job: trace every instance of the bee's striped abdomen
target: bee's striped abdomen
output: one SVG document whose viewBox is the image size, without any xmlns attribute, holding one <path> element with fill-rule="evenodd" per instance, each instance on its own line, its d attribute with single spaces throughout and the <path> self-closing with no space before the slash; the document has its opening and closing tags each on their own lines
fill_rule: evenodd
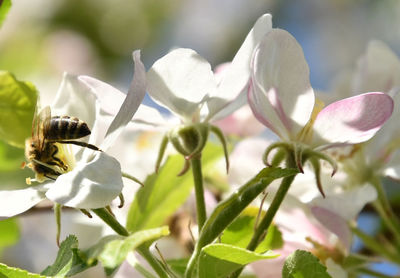
<svg viewBox="0 0 400 278">
<path fill-rule="evenodd" d="M 53 116 L 50 121 L 48 129 L 45 136 L 47 140 L 63 140 L 76 139 L 84 137 L 90 134 L 91 132 L 86 123 L 82 121 L 75 117 L 65 116 L 59 117 L 61 116 Z"/>
</svg>

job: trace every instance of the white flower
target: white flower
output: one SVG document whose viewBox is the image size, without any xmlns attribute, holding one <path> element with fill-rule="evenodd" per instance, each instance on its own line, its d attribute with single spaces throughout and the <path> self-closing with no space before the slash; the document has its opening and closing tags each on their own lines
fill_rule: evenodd
<svg viewBox="0 0 400 278">
<path fill-rule="evenodd" d="M 127 125 L 138 108 L 145 94 L 145 69 L 140 60 L 140 52 L 136 51 L 133 55 L 135 66 L 135 75 L 128 93 L 119 111 L 103 136 L 102 125 L 104 120 L 101 96 L 103 92 L 99 91 L 98 87 L 93 85 L 104 83 L 91 78 L 92 83 L 84 81 L 88 78 L 65 74 L 52 107 L 52 115 L 65 115 L 74 116 L 84 121 L 92 128 L 88 143 L 97 145 L 102 151 L 95 151 L 85 148 L 75 146 L 63 145 L 70 168 L 67 172 L 61 175 L 54 181 L 50 181 L 24 189 L 0 191 L 0 216 L 9 217 L 24 212 L 42 200 L 46 198 L 62 205 L 82 209 L 91 209 L 105 207 L 120 194 L 123 186 L 120 163 L 105 152 L 115 141 L 123 129 Z M 70 149 L 74 155 L 69 156 Z"/>
<path fill-rule="evenodd" d="M 258 120 L 273 131 L 284 141 L 291 141 L 300 142 L 309 145 L 313 148 L 318 147 L 322 148 L 344 143 L 351 144 L 367 141 L 373 136 L 391 115 L 393 108 L 393 100 L 385 94 L 380 92 L 371 92 L 335 102 L 322 109 L 322 105 L 315 101 L 314 93 L 309 80 L 309 69 L 300 45 L 288 32 L 278 29 L 274 29 L 265 35 L 255 52 L 252 65 L 252 85 L 249 91 L 249 104 Z"/>
<path fill-rule="evenodd" d="M 254 49 L 264 35 L 272 29 L 271 16 L 267 14 L 259 18 L 250 32 L 229 66 L 226 69 L 223 76 L 215 76 L 209 63 L 192 49 L 177 48 L 155 62 L 148 72 L 147 77 L 148 82 L 147 87 L 149 95 L 159 104 L 165 107 L 180 117 L 182 123 L 187 124 L 205 122 L 218 119 L 232 112 L 236 108 L 234 102 L 240 94 L 247 92 L 247 87 L 250 76 L 250 63 L 252 54 Z"/>
</svg>

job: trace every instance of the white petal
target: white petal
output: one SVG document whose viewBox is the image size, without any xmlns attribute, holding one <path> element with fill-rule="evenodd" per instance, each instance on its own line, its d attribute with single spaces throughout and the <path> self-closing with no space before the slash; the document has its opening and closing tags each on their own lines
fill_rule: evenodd
<svg viewBox="0 0 400 278">
<path fill-rule="evenodd" d="M 366 183 L 365 185 L 348 190 L 339 194 L 329 195 L 325 198 L 319 197 L 315 198 L 311 203 L 312 205 L 324 208 L 329 210 L 337 214 L 343 218 L 347 220 L 351 220 L 355 219 L 365 205 L 370 202 L 374 201 L 377 197 L 377 193 L 374 187 Z"/>
<path fill-rule="evenodd" d="M 383 170 L 383 174 L 386 176 L 388 176 L 396 180 L 400 181 L 400 149 L 398 149 L 392 156 L 390 160 Z"/>
<path fill-rule="evenodd" d="M 309 120 L 314 106 L 314 93 L 309 80 L 309 69 L 301 47 L 293 36 L 284 30 L 276 29 L 272 29 L 264 38 L 256 50 L 253 63 L 253 96 L 251 96 L 253 103 L 252 108 L 257 107 L 256 111 L 259 115 L 279 132 L 284 131 L 286 134 L 279 135 L 293 139 L 297 134 Z"/>
<path fill-rule="evenodd" d="M 329 257 L 326 261 L 326 265 L 328 274 L 332 277 L 339 278 L 348 278 L 348 274 L 347 273 L 341 266 L 337 264 L 330 258 Z"/>
<path fill-rule="evenodd" d="M 199 105 L 202 101 L 216 90 L 216 82 L 210 65 L 207 61 L 194 51 L 190 49 L 184 49 L 180 48 L 172 51 L 163 57 L 156 61 L 147 74 L 147 89 L 150 96 L 158 103 L 184 118 L 191 120 L 192 116 L 199 110 Z"/>
<path fill-rule="evenodd" d="M 96 96 L 100 104 L 100 108 L 105 112 L 111 115 L 115 116 L 118 112 L 120 108 L 126 97 L 124 93 L 112 86 L 108 84 L 94 78 L 87 76 L 79 76 L 79 80 L 85 83 L 92 91 Z M 133 122 L 137 122 L 152 125 L 162 125 L 165 121 L 157 109 L 141 104 L 139 107 L 132 120 Z"/>
<path fill-rule="evenodd" d="M 86 122 L 90 126 L 88 127 L 93 127 L 96 116 L 96 97 L 85 84 L 80 81 L 77 76 L 68 73 L 64 73 L 63 79 L 53 103 L 51 106 L 53 115 L 64 115 L 73 116 L 78 118 Z"/>
<path fill-rule="evenodd" d="M 41 201 L 45 199 L 45 196 L 43 191 L 40 190 L 44 187 L 41 185 L 34 187 L 29 187 L 24 189 L 16 190 L 0 190 L 0 217 L 11 217 L 19 214 L 24 212 L 32 207 Z"/>
<path fill-rule="evenodd" d="M 146 92 L 146 74 L 144 66 L 140 59 L 140 51 L 136 51 L 133 53 L 134 65 L 135 63 L 134 76 L 132 82 L 127 95 L 118 112 L 108 129 L 103 143 L 102 143 L 100 148 L 105 151 L 112 145 L 128 123 L 130 122 L 133 116 L 137 110 L 143 99 Z"/>
<path fill-rule="evenodd" d="M 400 85 L 400 62 L 396 54 L 386 45 L 380 41 L 371 41 L 369 44 L 365 55 L 359 59 L 357 70 L 355 74 L 353 86 L 353 91 L 357 93 L 377 91 L 388 92 L 392 88 Z"/>
<path fill-rule="evenodd" d="M 271 14 L 265 14 L 259 18 L 252 29 L 251 29 L 242 45 L 233 59 L 231 64 L 226 68 L 221 81 L 216 92 L 211 96 L 221 99 L 222 101 L 208 103 L 210 113 L 209 118 L 221 110 L 221 108 L 229 102 L 233 101 L 240 93 L 246 93 L 251 73 L 251 61 L 254 50 L 261 40 L 272 28 Z"/>
<path fill-rule="evenodd" d="M 119 110 L 126 96 L 127 95 L 110 85 L 95 78 L 88 76 L 79 76 L 78 79 L 86 85 L 97 98 L 100 104 L 101 109 L 110 114 L 115 115 Z"/>
<path fill-rule="evenodd" d="M 78 163 L 72 171 L 58 177 L 54 184 L 46 193 L 47 198 L 60 204 L 71 207 L 87 209 L 100 208 L 109 205 L 120 193 L 123 186 L 121 174 L 121 168 L 119 162 L 114 158 L 103 152 L 96 152 L 95 158 L 88 163 Z"/>
</svg>

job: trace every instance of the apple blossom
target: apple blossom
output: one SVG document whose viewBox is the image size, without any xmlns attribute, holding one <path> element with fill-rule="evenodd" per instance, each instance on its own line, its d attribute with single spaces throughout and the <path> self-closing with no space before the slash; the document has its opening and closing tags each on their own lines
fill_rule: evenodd
<svg viewBox="0 0 400 278">
<path fill-rule="evenodd" d="M 252 84 L 248 94 L 249 102 L 256 117 L 285 141 L 298 141 L 309 145 L 314 148 L 330 146 L 340 143 L 354 144 L 366 141 L 372 137 L 390 116 L 393 109 L 393 102 L 390 97 L 382 93 L 368 93 L 339 101 L 321 109 L 320 104 L 315 102 L 315 96 L 309 81 L 309 70 L 301 48 L 297 42 L 288 32 L 278 29 L 272 29 L 264 38 L 255 51 L 252 67 Z"/>
<path fill-rule="evenodd" d="M 105 152 L 115 141 L 117 137 L 132 118 L 143 98 L 145 93 L 145 72 L 144 67 L 140 60 L 140 52 L 136 51 L 133 55 L 135 66 L 135 75 L 126 99 L 106 132 L 103 142 L 99 144 L 103 136 L 100 132 L 103 118 L 99 101 L 91 86 L 81 80 L 76 76 L 65 74 L 51 109 L 55 115 L 73 115 L 85 121 L 93 129 L 88 142 L 97 145 L 103 151 L 95 151 L 66 144 L 59 144 L 59 148 L 63 148 L 66 163 L 68 163 L 69 169 L 55 180 L 47 181 L 41 184 L 18 190 L 6 190 L 0 191 L 2 201 L 0 205 L 0 216 L 9 217 L 24 212 L 42 200 L 48 199 L 61 205 L 83 209 L 101 208 L 106 206 L 121 193 L 123 185 L 120 162 Z"/>
<path fill-rule="evenodd" d="M 324 108 L 320 101 L 315 101 L 315 96 L 309 80 L 309 69 L 300 45 L 286 30 L 274 29 L 265 35 L 255 51 L 252 63 L 252 76 L 250 88 L 248 95 L 249 103 L 256 118 L 280 137 L 283 142 L 273 144 L 266 150 L 264 159 L 267 164 L 269 151 L 275 148 L 289 149 L 293 156 L 298 169 L 302 172 L 302 165 L 306 160 L 310 161 L 316 174 L 318 187 L 324 196 L 319 179 L 320 171 L 319 158 L 328 161 L 334 168 L 333 174 L 336 170 L 336 162 L 320 150 L 340 145 L 354 144 L 366 141 L 372 137 L 382 126 L 390 116 L 393 110 L 393 100 L 386 94 L 379 92 L 371 92 L 341 100 L 331 104 Z"/>
<path fill-rule="evenodd" d="M 147 87 L 149 95 L 159 104 L 168 109 L 180 118 L 181 124 L 171 130 L 165 138 L 160 151 L 160 158 L 157 164 L 157 168 L 160 163 L 165 145 L 170 141 L 179 152 L 184 155 L 187 160 L 200 153 L 205 144 L 210 130 L 216 134 L 222 142 L 225 149 L 225 142 L 221 131 L 214 126 L 210 127 L 209 122 L 220 119 L 233 112 L 236 107 L 242 105 L 250 76 L 250 61 L 254 49 L 264 35 L 272 29 L 271 17 L 268 13 L 259 18 L 230 64 L 224 66 L 223 72 L 216 70 L 215 76 L 211 68 L 210 64 L 196 52 L 190 49 L 178 48 L 156 61 L 147 73 Z"/>
</svg>

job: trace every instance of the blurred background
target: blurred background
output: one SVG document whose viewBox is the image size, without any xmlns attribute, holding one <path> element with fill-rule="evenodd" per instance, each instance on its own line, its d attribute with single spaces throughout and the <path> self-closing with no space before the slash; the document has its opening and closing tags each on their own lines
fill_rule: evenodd
<svg viewBox="0 0 400 278">
<path fill-rule="evenodd" d="M 267 12 L 273 14 L 273 27 L 285 29 L 295 36 L 303 48 L 311 71 L 311 83 L 316 90 L 329 91 L 338 72 L 355 66 L 357 59 L 364 51 L 368 42 L 372 39 L 382 40 L 400 55 L 400 0 L 358 0 L 354 1 L 340 0 L 305 0 L 301 1 L 279 0 L 185 0 L 158 1 L 154 0 L 57 0 L 14 0 L 13 5 L 0 31 L 0 70 L 8 70 L 15 74 L 18 79 L 31 81 L 47 99 L 41 100 L 49 104 L 61 80 L 63 71 L 96 77 L 124 91 L 128 88 L 132 74 L 132 50 L 142 49 L 142 59 L 147 69 L 159 58 L 175 47 L 187 47 L 196 50 L 214 66 L 231 59 L 251 27 L 260 15 Z M 38 272 L 52 262 L 48 258 L 53 258 L 57 249 L 54 243 L 55 225 L 51 214 L 44 217 L 39 215 L 25 216 L 19 220 L 22 239 L 16 246 L 3 250 L 0 261 Z M 9 146 L 0 141 L 0 186 L 4 188 L 15 183 L 24 185 L 25 178 L 18 166 L 24 159 L 23 151 Z M 372 233 L 380 229 L 379 222 L 373 216 L 366 213 L 360 217 L 364 229 Z M 380 264 L 376 267 L 390 275 L 399 273 L 394 266 Z M 36 248 L 49 255 L 38 261 Z M 37 239 L 33 247 L 28 236 Z M 33 229 L 39 222 L 41 229 Z M 18 239 L 7 241 L 12 245 Z M 363 248 L 357 242 L 354 248 Z"/>
</svg>

